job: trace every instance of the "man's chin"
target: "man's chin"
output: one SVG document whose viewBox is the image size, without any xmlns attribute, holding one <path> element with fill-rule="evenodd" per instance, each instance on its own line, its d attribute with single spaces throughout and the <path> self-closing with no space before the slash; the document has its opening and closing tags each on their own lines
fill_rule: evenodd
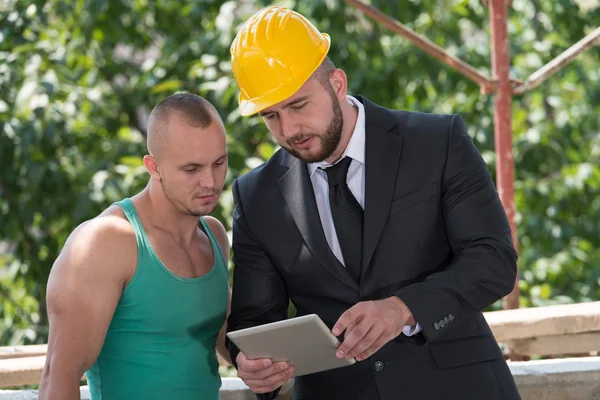
<svg viewBox="0 0 600 400">
<path fill-rule="evenodd" d="M 198 207 L 188 208 L 187 212 L 190 216 L 191 215 L 199 217 L 208 215 L 212 213 L 216 208 L 217 204 L 213 204 L 209 205 L 206 205 L 202 207 Z"/>
<path fill-rule="evenodd" d="M 320 162 L 326 159 L 328 155 L 324 155 L 320 149 L 316 150 L 306 149 L 307 150 L 288 149 L 288 152 L 292 154 L 293 156 L 306 163 L 311 163 Z"/>
<path fill-rule="evenodd" d="M 205 216 L 211 214 L 214 209 L 212 210 L 199 210 L 195 209 L 197 210 L 188 210 L 188 214 L 196 217 L 200 217 Z"/>
</svg>

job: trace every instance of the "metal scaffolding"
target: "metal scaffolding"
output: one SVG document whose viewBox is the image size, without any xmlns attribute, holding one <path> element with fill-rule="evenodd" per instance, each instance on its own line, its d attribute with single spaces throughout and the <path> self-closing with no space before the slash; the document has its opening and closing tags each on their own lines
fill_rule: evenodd
<svg viewBox="0 0 600 400">
<path fill-rule="evenodd" d="M 536 87 L 583 52 L 600 43 L 600 27 L 599 27 L 528 77 L 524 82 L 509 78 L 510 62 L 508 28 L 508 9 L 510 0 L 485 0 L 490 12 L 491 41 L 492 49 L 492 78 L 483 75 L 472 66 L 449 53 L 421 35 L 377 9 L 359 0 L 344 0 L 349 4 L 355 7 L 374 20 L 394 32 L 404 37 L 424 51 L 479 84 L 482 94 L 494 94 L 494 130 L 496 161 L 496 184 L 499 196 L 510 222 L 515 249 L 518 245 L 517 237 L 514 183 L 514 163 L 512 141 L 512 125 L 511 104 L 513 95 L 521 94 Z M 503 299 L 503 309 L 519 309 L 519 288 L 517 279 L 512 292 Z"/>
</svg>

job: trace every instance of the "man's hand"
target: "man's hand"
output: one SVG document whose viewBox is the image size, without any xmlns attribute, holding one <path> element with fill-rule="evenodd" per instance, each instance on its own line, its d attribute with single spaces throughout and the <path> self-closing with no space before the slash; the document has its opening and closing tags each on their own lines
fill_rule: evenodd
<svg viewBox="0 0 600 400">
<path fill-rule="evenodd" d="M 345 312 L 338 320 L 332 329 L 332 333 L 337 336 L 346 331 L 344 342 L 339 347 L 336 354 L 340 358 L 350 359 L 354 357 L 357 361 L 361 361 L 369 357 L 391 340 L 399 335 L 405 325 L 415 325 L 416 321 L 405 303 L 395 296 L 383 300 L 360 302 Z"/>
<path fill-rule="evenodd" d="M 294 371 L 294 367 L 285 362 L 278 362 L 274 363 L 269 359 L 263 359 L 249 360 L 241 351 L 236 358 L 238 369 L 238 375 L 251 390 L 255 393 L 267 393 L 273 391 L 282 385 L 293 376 Z"/>
</svg>

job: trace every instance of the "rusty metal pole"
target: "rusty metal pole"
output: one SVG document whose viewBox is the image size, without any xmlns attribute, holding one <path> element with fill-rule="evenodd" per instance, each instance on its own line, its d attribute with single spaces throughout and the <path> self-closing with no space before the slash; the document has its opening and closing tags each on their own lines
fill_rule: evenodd
<svg viewBox="0 0 600 400">
<path fill-rule="evenodd" d="M 361 0 L 345 0 L 345 2 L 353 6 L 380 24 L 386 27 L 397 34 L 407 39 L 415 45 L 433 57 L 445 64 L 453 68 L 465 76 L 478 83 L 484 92 L 490 93 L 495 90 L 494 83 L 490 78 L 480 73 L 477 69 L 443 49 L 428 39 L 424 36 L 417 33 L 403 24 L 379 10 Z"/>
<path fill-rule="evenodd" d="M 511 124 L 512 116 L 511 106 L 512 90 L 509 74 L 510 66 L 510 57 L 508 31 L 508 0 L 491 0 L 489 4 L 492 46 L 492 74 L 498 84 L 494 102 L 494 128 L 496 155 L 496 171 L 497 187 L 500 199 L 507 214 L 510 224 L 514 245 L 516 249 L 518 245 L 517 239 L 514 184 L 514 161 L 512 143 L 512 128 Z M 513 291 L 503 299 L 503 309 L 509 309 L 519 308 L 519 280 L 517 275 Z"/>
<path fill-rule="evenodd" d="M 513 94 L 521 94 L 536 87 L 576 58 L 580 54 L 590 49 L 594 46 L 600 44 L 600 26 L 592 32 L 566 50 L 558 56 L 530 75 L 524 83 L 514 88 L 513 89 Z"/>
</svg>

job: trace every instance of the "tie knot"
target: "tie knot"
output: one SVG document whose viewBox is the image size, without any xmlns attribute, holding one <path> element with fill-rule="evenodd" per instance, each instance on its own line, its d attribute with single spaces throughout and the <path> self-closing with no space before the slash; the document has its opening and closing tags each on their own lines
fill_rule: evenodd
<svg viewBox="0 0 600 400">
<path fill-rule="evenodd" d="M 330 167 L 324 169 L 327 175 L 328 179 L 328 184 L 330 188 L 342 184 L 346 184 L 347 179 L 347 175 L 349 167 L 353 159 L 349 157 L 345 157 L 334 165 Z"/>
</svg>

